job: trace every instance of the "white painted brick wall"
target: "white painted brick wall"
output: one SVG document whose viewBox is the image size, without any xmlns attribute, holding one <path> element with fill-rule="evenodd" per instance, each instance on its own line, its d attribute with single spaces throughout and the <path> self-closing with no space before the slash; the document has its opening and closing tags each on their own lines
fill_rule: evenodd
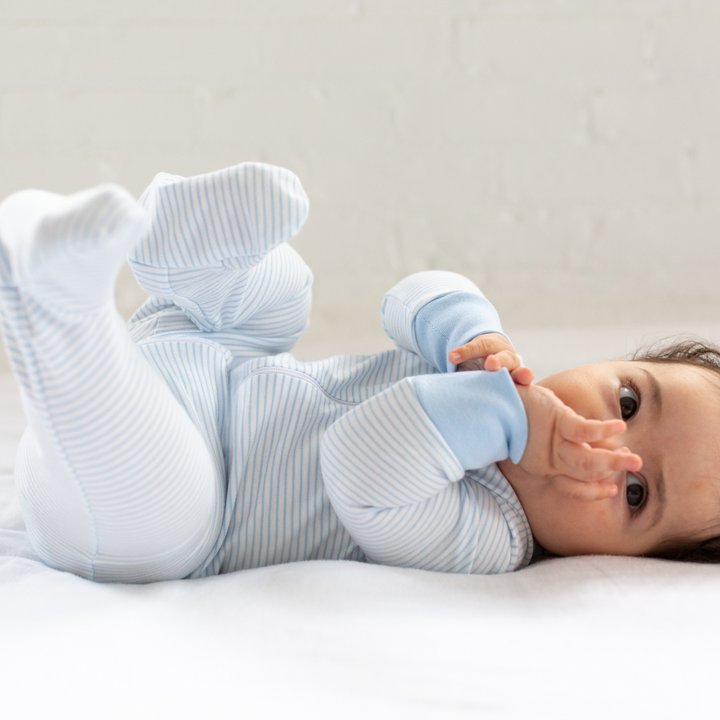
<svg viewBox="0 0 720 720">
<path fill-rule="evenodd" d="M 288 166 L 300 175 L 311 198 L 311 217 L 296 244 L 316 272 L 316 299 L 309 341 L 337 351 L 379 346 L 378 309 L 384 290 L 408 272 L 437 267 L 463 272 L 479 283 L 498 307 L 507 328 L 717 322 L 720 308 L 720 95 L 720 2 L 711 0 L 153 0 L 0 0 L 0 196 L 31 185 L 67 193 L 105 180 L 119 182 L 138 195 L 159 169 L 190 176 L 250 158 Z M 126 316 L 143 297 L 126 271 L 117 289 Z"/>
</svg>

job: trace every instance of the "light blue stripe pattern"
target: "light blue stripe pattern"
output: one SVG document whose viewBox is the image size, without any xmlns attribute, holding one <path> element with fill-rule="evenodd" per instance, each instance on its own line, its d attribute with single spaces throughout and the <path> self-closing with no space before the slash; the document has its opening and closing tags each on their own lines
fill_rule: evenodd
<svg viewBox="0 0 720 720">
<path fill-rule="evenodd" d="M 381 354 L 301 362 L 288 353 L 309 323 L 312 275 L 295 250 L 282 243 L 299 232 L 308 212 L 308 200 L 296 176 L 284 169 L 249 163 L 191 179 L 159 174 L 136 205 L 122 189 L 107 186 L 66 198 L 30 190 L 11 197 L 0 206 L 0 289 L 4 335 L 30 418 L 17 463 L 18 488 L 29 531 L 38 552 L 49 565 L 98 580 L 134 582 L 202 576 L 279 563 L 318 558 L 362 560 L 448 572 L 481 573 L 510 571 L 529 563 L 533 548 L 527 519 L 513 490 L 494 465 L 467 471 L 443 434 L 448 428 L 423 407 L 413 377 L 441 380 L 451 334 L 441 329 L 461 324 L 464 333 L 497 332 L 494 310 L 470 281 L 451 272 L 420 273 L 401 282 L 385 297 L 382 323 L 399 348 Z M 124 329 L 112 304 L 112 281 L 126 252 L 136 277 L 151 296 Z M 508 448 L 524 418 L 521 405 L 511 405 L 513 418 L 503 420 Z M 480 300 L 486 314 L 470 323 L 457 317 Z M 418 332 L 418 314 L 441 333 Z M 456 302 L 435 302 L 453 293 Z"/>
</svg>

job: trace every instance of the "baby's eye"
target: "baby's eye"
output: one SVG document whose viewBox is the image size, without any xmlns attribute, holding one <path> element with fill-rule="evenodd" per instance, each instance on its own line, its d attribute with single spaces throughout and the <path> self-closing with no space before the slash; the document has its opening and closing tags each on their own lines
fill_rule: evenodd
<svg viewBox="0 0 720 720">
<path fill-rule="evenodd" d="M 619 401 L 622 419 L 626 421 L 633 417 L 639 408 L 640 402 L 638 395 L 634 389 L 626 385 L 625 385 L 620 388 L 619 397 Z"/>
<path fill-rule="evenodd" d="M 645 502 L 646 492 L 644 487 L 642 484 L 635 476 L 628 474 L 627 478 L 626 493 L 627 502 L 630 507 L 637 509 Z"/>
</svg>

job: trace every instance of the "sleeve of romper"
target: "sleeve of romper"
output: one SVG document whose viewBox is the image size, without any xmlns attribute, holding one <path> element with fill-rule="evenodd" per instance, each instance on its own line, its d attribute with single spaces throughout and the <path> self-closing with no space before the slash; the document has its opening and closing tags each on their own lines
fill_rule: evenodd
<svg viewBox="0 0 720 720">
<path fill-rule="evenodd" d="M 409 276 L 393 287 L 384 297 L 382 308 L 382 321 L 385 332 L 399 348 L 419 354 L 441 372 L 454 372 L 457 367 L 448 360 L 449 351 L 479 335 L 487 333 L 503 333 L 499 317 L 495 309 L 473 282 L 459 274 L 443 271 L 426 271 Z"/>
<path fill-rule="evenodd" d="M 321 448 L 322 473 L 328 497 L 343 524 L 372 562 L 444 572 L 489 574 L 514 570 L 528 563 L 533 547 L 527 519 L 512 488 L 492 464 L 508 457 L 517 462 L 522 457 L 527 441 L 527 419 L 524 408 L 507 370 L 491 373 L 479 372 L 409 377 L 364 402 L 333 424 L 325 434 Z M 443 410 L 439 412 L 437 398 L 443 397 Z"/>
</svg>

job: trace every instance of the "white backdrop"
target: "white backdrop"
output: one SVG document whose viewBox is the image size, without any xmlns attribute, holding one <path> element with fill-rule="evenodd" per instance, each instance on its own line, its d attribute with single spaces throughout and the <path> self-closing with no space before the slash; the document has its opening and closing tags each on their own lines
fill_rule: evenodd
<svg viewBox="0 0 720 720">
<path fill-rule="evenodd" d="M 0 196 L 30 185 L 67 193 L 105 180 L 121 183 L 138 195 L 159 169 L 188 176 L 250 159 L 288 166 L 300 176 L 311 199 L 311 217 L 295 244 L 316 272 L 316 288 L 312 330 L 304 347 L 352 351 L 381 348 L 378 308 L 384 291 L 408 272 L 438 268 L 463 272 L 478 283 L 498 308 L 507 330 L 716 322 L 720 300 L 720 180 L 720 42 L 720 4 L 711 0 L 153 0 L 0 0 Z M 117 287 L 121 310 L 126 316 L 144 297 L 126 271 Z"/>
</svg>

